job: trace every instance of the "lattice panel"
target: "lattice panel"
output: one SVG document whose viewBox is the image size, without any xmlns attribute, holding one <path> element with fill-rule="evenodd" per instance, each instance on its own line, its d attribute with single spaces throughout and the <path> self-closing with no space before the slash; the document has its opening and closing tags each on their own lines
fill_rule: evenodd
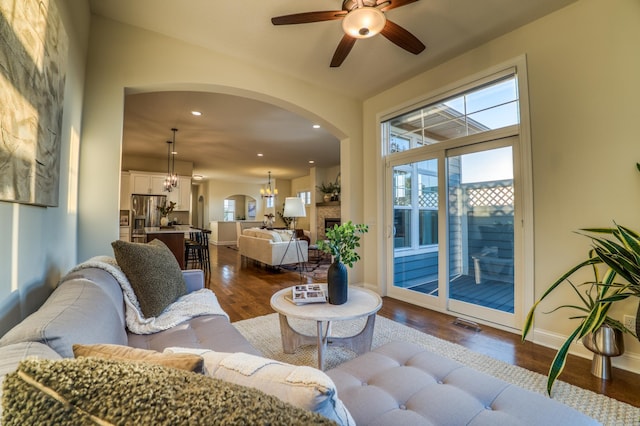
<svg viewBox="0 0 640 426">
<path fill-rule="evenodd" d="M 419 195 L 419 206 L 422 210 L 422 208 L 429 208 L 438 209 L 438 192 L 432 192 L 430 193 L 424 193 Z"/>
<path fill-rule="evenodd" d="M 468 188 L 467 196 L 468 198 L 469 206 L 473 207 L 486 206 L 513 206 L 514 202 L 514 189 L 512 185 L 508 186 L 483 187 L 475 188 Z"/>
</svg>

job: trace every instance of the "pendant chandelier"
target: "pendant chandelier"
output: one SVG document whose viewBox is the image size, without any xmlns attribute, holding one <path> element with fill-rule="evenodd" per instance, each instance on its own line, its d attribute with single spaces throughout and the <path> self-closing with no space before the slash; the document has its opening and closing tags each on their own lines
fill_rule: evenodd
<svg viewBox="0 0 640 426">
<path fill-rule="evenodd" d="M 271 183 L 271 173 L 269 170 L 268 175 L 268 183 L 266 188 L 261 188 L 260 193 L 262 198 L 273 198 L 277 196 L 278 192 L 277 188 L 272 188 Z"/>
<path fill-rule="evenodd" d="M 176 142 L 176 132 L 179 130 L 176 128 L 172 128 L 173 136 L 172 141 L 167 141 L 168 150 L 167 159 L 167 176 L 164 183 L 164 190 L 167 192 L 171 192 L 174 188 L 178 186 L 178 178 L 177 174 L 175 170 L 175 156 L 177 155 Z"/>
</svg>

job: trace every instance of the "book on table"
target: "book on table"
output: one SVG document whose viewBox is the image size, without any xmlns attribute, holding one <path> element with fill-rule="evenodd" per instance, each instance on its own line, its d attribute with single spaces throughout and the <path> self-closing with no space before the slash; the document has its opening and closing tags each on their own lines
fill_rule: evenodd
<svg viewBox="0 0 640 426">
<path fill-rule="evenodd" d="M 285 296 L 286 299 L 297 305 L 312 303 L 325 303 L 327 299 L 326 287 L 319 284 L 301 284 L 301 285 L 292 286 L 290 295 Z"/>
</svg>

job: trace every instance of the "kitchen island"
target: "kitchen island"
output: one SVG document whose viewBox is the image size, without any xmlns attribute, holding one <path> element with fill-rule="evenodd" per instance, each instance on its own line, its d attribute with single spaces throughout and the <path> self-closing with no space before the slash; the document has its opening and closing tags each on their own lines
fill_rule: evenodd
<svg viewBox="0 0 640 426">
<path fill-rule="evenodd" d="M 194 232 L 202 232 L 198 229 L 194 229 L 189 225 L 176 225 L 172 227 L 145 227 L 146 241 L 149 242 L 155 239 L 157 239 L 165 243 L 174 255 L 181 269 L 185 269 L 185 238 L 189 238 L 189 233 Z"/>
</svg>

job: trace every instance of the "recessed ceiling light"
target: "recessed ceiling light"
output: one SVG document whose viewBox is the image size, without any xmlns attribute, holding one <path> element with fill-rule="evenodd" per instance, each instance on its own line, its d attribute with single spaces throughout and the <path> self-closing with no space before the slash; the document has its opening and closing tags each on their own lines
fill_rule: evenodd
<svg viewBox="0 0 640 426">
<path fill-rule="evenodd" d="M 313 127 L 315 129 L 319 129 L 321 126 L 318 124 L 314 124 Z"/>
<path fill-rule="evenodd" d="M 309 160 L 309 164 L 313 164 L 316 162 L 313 160 Z"/>
<path fill-rule="evenodd" d="M 258 153 L 257 156 L 259 157 L 263 157 L 264 154 L 260 153 Z"/>
<path fill-rule="evenodd" d="M 202 114 L 202 112 L 198 111 L 191 111 L 191 114 L 195 116 L 201 116 Z"/>
</svg>

